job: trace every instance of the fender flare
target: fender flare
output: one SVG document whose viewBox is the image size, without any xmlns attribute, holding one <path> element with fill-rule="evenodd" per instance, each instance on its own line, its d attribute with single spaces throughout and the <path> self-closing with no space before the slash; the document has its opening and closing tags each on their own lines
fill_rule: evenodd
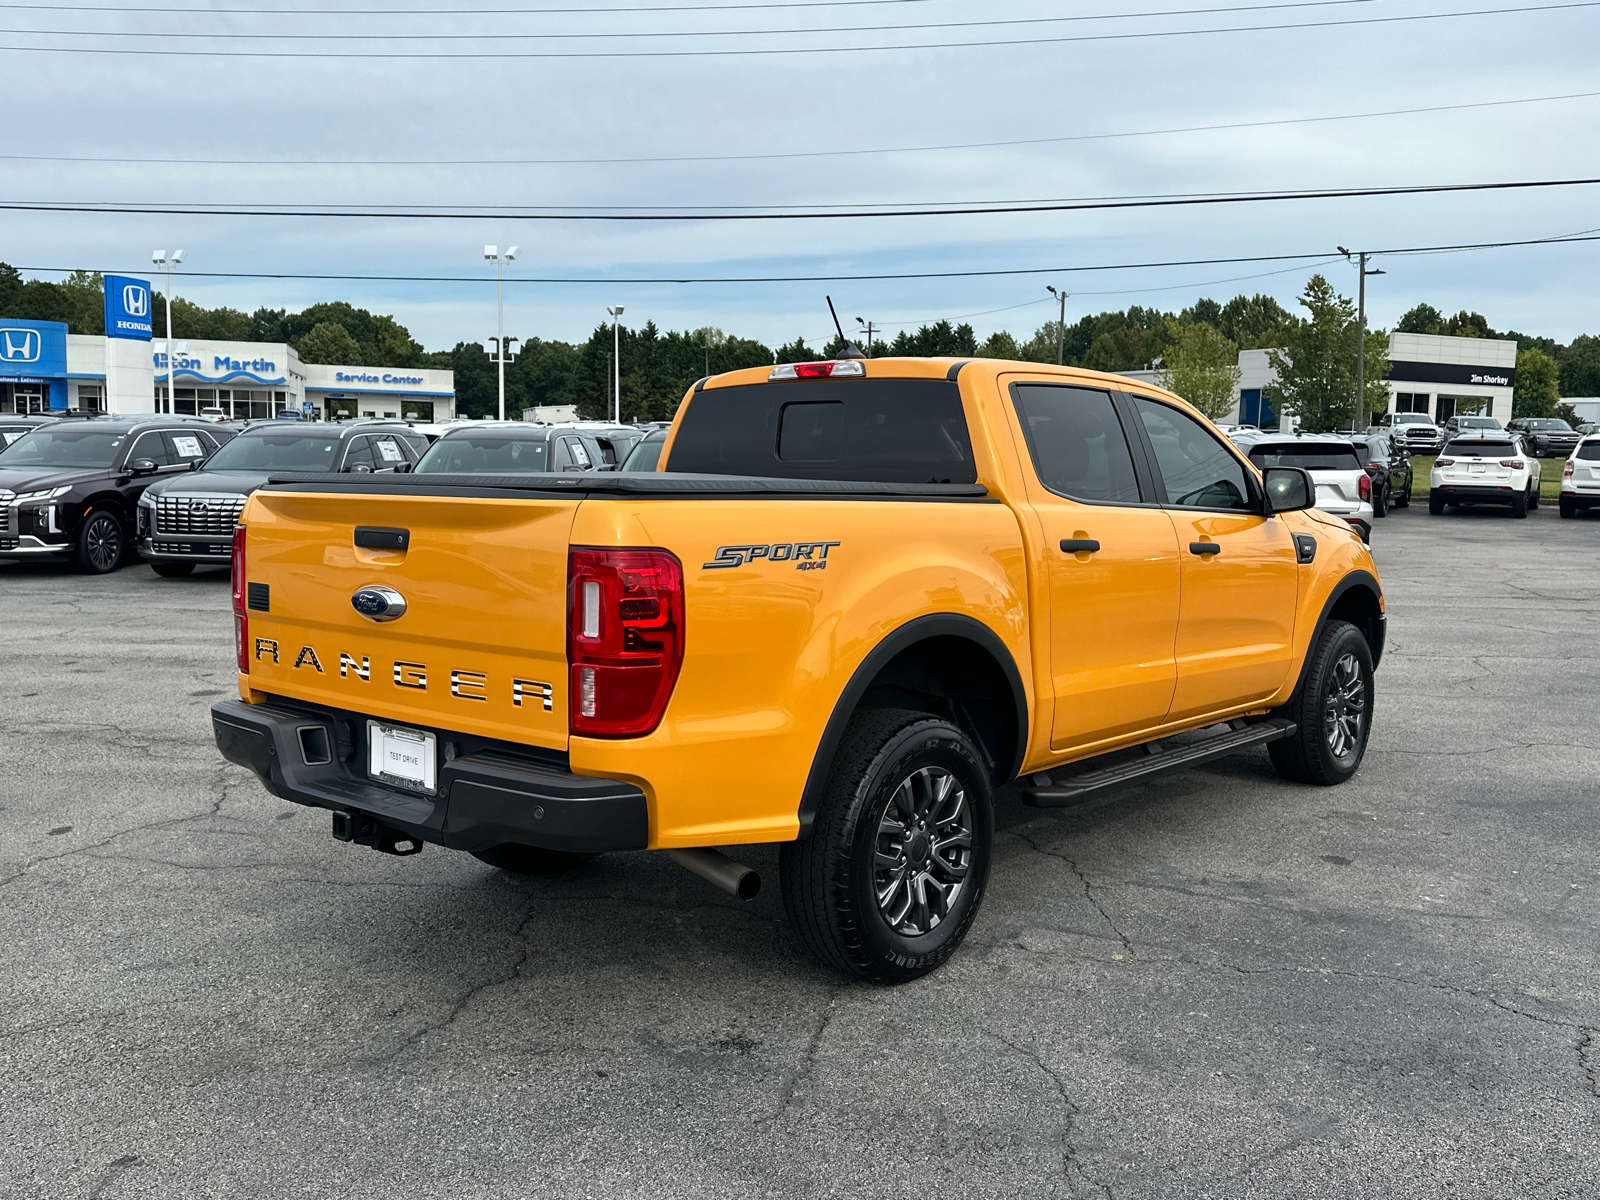
<svg viewBox="0 0 1600 1200">
<path fill-rule="evenodd" d="M 1380 614 L 1369 641 L 1375 670 L 1381 659 L 1386 637 L 1386 616 L 1381 609 L 1382 589 L 1377 579 L 1370 572 L 1358 569 L 1347 574 L 1332 588 L 1322 607 L 1307 647 L 1291 697 L 1300 693 L 1310 664 L 1311 654 L 1326 625 L 1333 606 L 1347 593 L 1358 587 L 1370 592 L 1374 601 L 1380 604 Z"/>
<path fill-rule="evenodd" d="M 853 673 L 835 705 L 818 743 L 802 794 L 799 810 L 799 840 L 808 839 L 836 754 L 847 725 L 873 681 L 890 661 L 912 645 L 937 637 L 959 637 L 976 643 L 996 661 L 1010 686 L 1015 707 L 1017 742 L 1012 762 L 1005 767 L 1005 781 L 1016 778 L 1025 754 L 1030 730 L 1027 700 L 1022 677 L 1009 650 L 995 633 L 976 619 L 958 614 L 929 614 L 912 620 L 890 632 L 867 655 Z"/>
</svg>

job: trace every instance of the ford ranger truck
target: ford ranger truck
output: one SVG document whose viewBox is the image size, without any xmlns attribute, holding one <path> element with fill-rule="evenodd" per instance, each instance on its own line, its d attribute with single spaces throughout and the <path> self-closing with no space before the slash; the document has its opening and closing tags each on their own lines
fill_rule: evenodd
<svg viewBox="0 0 1600 1200">
<path fill-rule="evenodd" d="M 1279 773 L 1302 784 L 1338 785 L 1363 761 L 1385 626 L 1383 594 L 1368 550 L 1345 522 L 1314 510 L 1315 483 L 1300 467 L 1257 468 L 1181 398 L 1114 375 L 1020 362 L 855 358 L 736 371 L 697 382 L 679 407 L 656 472 L 570 475 L 414 472 L 381 477 L 277 476 L 249 499 L 236 540 L 233 586 L 239 696 L 212 709 L 219 749 L 283 799 L 331 810 L 335 837 L 401 854 L 435 842 L 511 871 L 554 871 L 605 851 L 660 850 L 735 893 L 750 895 L 753 875 L 717 848 L 779 842 L 783 904 L 801 938 L 824 962 L 873 981 L 898 982 L 930 972 L 954 952 L 978 912 L 990 873 L 996 789 L 1015 783 L 1027 805 L 1069 807 L 1155 774 L 1265 744 Z"/>
</svg>

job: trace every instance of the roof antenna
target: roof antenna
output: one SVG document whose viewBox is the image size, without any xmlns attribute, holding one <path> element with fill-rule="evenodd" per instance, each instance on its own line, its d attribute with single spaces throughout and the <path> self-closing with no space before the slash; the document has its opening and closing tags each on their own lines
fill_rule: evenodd
<svg viewBox="0 0 1600 1200">
<path fill-rule="evenodd" d="M 830 296 L 826 296 L 827 303 L 838 333 L 842 348 L 837 356 L 837 360 L 865 359 L 866 356 L 858 346 L 846 337 L 844 333 Z"/>
</svg>

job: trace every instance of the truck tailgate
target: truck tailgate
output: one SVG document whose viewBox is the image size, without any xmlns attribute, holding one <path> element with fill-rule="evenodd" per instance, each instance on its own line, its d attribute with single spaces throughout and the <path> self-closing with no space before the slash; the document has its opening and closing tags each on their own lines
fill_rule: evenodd
<svg viewBox="0 0 1600 1200">
<path fill-rule="evenodd" d="M 341 707 L 395 720 L 565 750 L 569 734 L 565 702 L 567 553 L 578 498 L 443 497 L 257 491 L 245 511 L 249 689 Z M 355 610 L 354 593 L 374 584 L 391 588 L 404 598 L 403 614 L 378 622 Z M 357 546 L 357 530 L 405 531 L 405 550 Z"/>
</svg>

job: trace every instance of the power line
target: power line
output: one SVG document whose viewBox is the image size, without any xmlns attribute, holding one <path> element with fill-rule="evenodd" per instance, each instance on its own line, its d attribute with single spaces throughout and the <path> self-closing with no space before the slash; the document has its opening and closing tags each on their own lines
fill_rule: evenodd
<svg viewBox="0 0 1600 1200">
<path fill-rule="evenodd" d="M 849 7 L 924 4 L 932 0 L 776 0 L 766 3 L 697 4 L 595 7 L 503 8 L 419 8 L 334 10 L 323 8 L 232 8 L 221 9 L 171 6 L 73 5 L 2 3 L 0 10 L 45 11 L 54 13 L 101 12 L 132 15 L 155 14 L 179 14 L 192 16 L 311 15 L 330 17 L 383 16 L 541 15 L 680 12 L 705 12 Z"/>
<path fill-rule="evenodd" d="M 673 222 L 814 220 L 984 215 L 1155 208 L 1538 189 L 1600 184 L 1600 178 L 1569 179 L 1211 194 L 1159 197 L 1127 197 L 1053 201 L 977 204 L 961 207 L 744 212 L 713 209 L 672 212 L 589 212 L 567 211 L 408 208 L 381 210 L 328 207 L 313 209 L 265 206 L 256 208 L 226 206 L 0 201 L 0 211 L 78 212 L 104 214 L 365 219 L 632 222 Z"/>
<path fill-rule="evenodd" d="M 628 38 L 759 37 L 815 34 L 889 32 L 1038 25 L 1296 9 L 1377 3 L 1381 0 L 1291 0 L 1287 2 L 1139 12 L 875 25 L 824 26 L 747 30 L 673 30 L 582 32 L 522 32 L 357 34 L 172 31 L 3 29 L 0 34 L 52 37 L 285 41 L 323 41 L 338 37 L 355 36 L 368 41 L 443 41 L 611 40 Z"/>
<path fill-rule="evenodd" d="M 1072 273 L 1086 273 L 1248 263 L 1333 261 L 1325 250 L 1312 253 L 1266 254 L 1197 259 L 1087 265 L 1049 266 L 952 271 L 767 276 L 543 277 L 506 277 L 505 284 L 576 285 L 703 285 L 856 282 L 981 278 Z M 484 276 L 432 276 L 273 272 L 225 272 L 184 270 L 184 278 L 255 279 L 309 281 L 455 283 L 483 285 Z M 1375 255 L 1401 256 L 1548 245 L 1567 245 L 1600 241 L 1600 234 L 1378 249 L 1368 252 Z M 88 268 L 21 266 L 16 270 L 39 273 L 67 274 Z M 124 272 L 137 274 L 139 268 L 125 268 Z"/>
<path fill-rule="evenodd" d="M 248 159 L 0 154 L 0 161 L 18 161 L 93 164 L 306 167 L 430 166 L 621 165 L 784 160 L 943 152 L 1016 147 L 1333 122 L 1522 105 L 1600 97 L 1600 91 L 1585 92 L 1316 116 L 1281 118 L 1152 129 L 992 141 L 912 146 L 744 154 L 578 158 L 380 159 Z"/>
<path fill-rule="evenodd" d="M 656 50 L 529 51 L 370 51 L 238 50 L 0 45 L 0 50 L 26 53 L 223 58 L 378 60 L 499 60 L 618 59 L 818 55 L 875 53 L 891 51 L 964 49 L 1189 37 L 1418 22 L 1472 17 L 1583 9 L 1600 6 L 1600 0 L 1567 0 L 1563 3 L 1351 19 L 1194 29 L 1016 38 L 958 42 L 910 43 L 869 46 L 833 44 L 763 48 Z"/>
</svg>

